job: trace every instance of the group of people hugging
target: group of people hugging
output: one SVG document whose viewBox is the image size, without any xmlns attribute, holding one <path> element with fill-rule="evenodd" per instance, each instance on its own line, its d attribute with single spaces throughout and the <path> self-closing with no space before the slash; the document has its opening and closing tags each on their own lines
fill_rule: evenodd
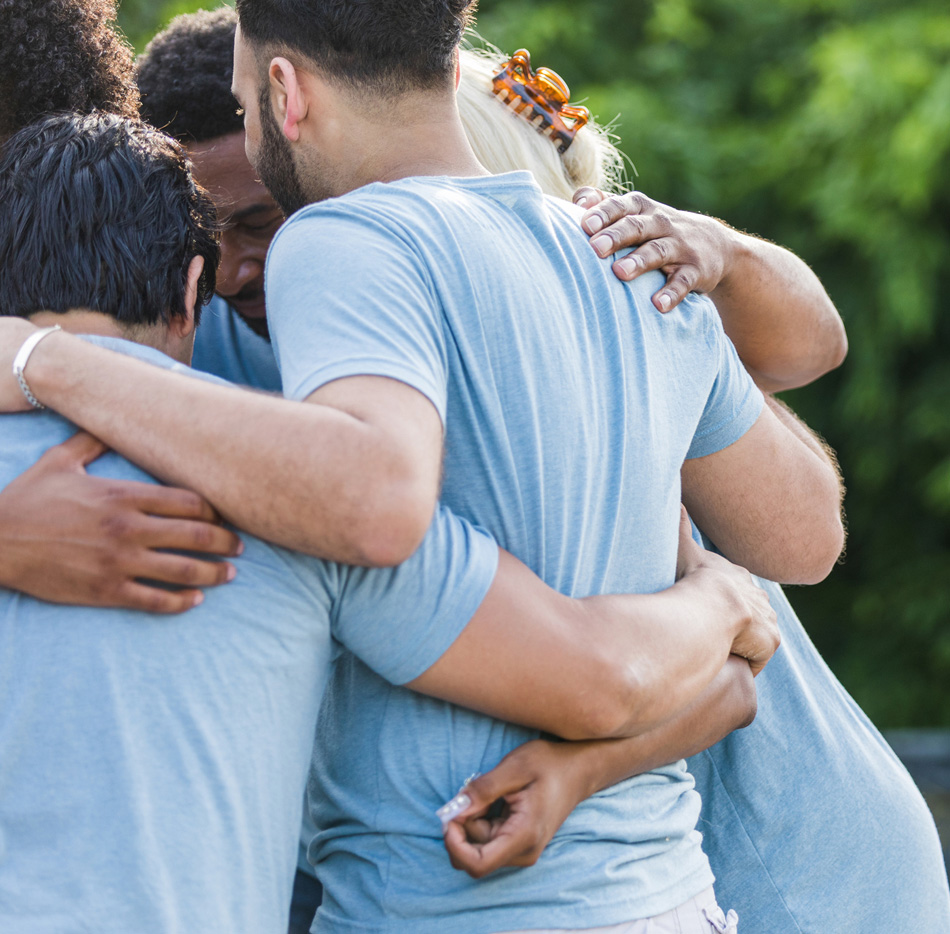
<svg viewBox="0 0 950 934">
<path fill-rule="evenodd" d="M 904 767 L 821 659 L 779 585 L 822 581 L 844 548 L 841 479 L 833 452 L 773 394 L 814 381 L 843 362 L 848 342 L 835 307 L 809 266 L 781 246 L 622 188 L 624 157 L 555 71 L 493 48 L 473 34 L 473 0 L 253 0 L 177 17 L 136 59 L 115 26 L 113 0 L 0 0 L 0 819 L 0 931 L 16 934 L 354 934 L 509 934 L 580 931 L 602 934 L 941 934 L 950 930 L 950 891 L 934 821 Z"/>
</svg>

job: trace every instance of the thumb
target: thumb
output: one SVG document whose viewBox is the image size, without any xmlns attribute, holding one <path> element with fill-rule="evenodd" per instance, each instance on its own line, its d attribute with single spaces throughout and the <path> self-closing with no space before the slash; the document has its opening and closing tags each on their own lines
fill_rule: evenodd
<svg viewBox="0 0 950 934">
<path fill-rule="evenodd" d="M 456 799 L 462 806 L 455 819 L 462 822 L 469 818 L 483 816 L 497 800 L 522 790 L 536 779 L 536 772 L 525 763 L 516 755 L 509 755 L 491 771 L 472 780 L 462 789 Z M 461 801 L 461 797 L 467 797 L 468 803 Z"/>
<path fill-rule="evenodd" d="M 51 469 L 84 471 L 86 466 L 104 454 L 109 448 L 97 438 L 84 431 L 79 431 L 65 442 L 50 449 L 41 460 Z"/>
</svg>

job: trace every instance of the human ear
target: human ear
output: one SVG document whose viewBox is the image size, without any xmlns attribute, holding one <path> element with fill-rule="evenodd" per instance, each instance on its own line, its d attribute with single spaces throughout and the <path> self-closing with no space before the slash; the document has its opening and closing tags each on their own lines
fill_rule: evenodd
<svg viewBox="0 0 950 934">
<path fill-rule="evenodd" d="M 283 57 L 277 57 L 272 60 L 269 68 L 270 94 L 272 105 L 281 124 L 284 135 L 290 142 L 298 142 L 300 135 L 300 123 L 307 115 L 307 100 L 300 81 L 300 77 L 295 66 Z"/>
<path fill-rule="evenodd" d="M 195 329 L 195 313 L 198 291 L 198 284 L 204 269 L 204 257 L 196 255 L 191 260 L 187 270 L 184 295 L 184 314 L 170 318 L 170 328 L 176 337 L 180 339 L 186 339 Z"/>
</svg>

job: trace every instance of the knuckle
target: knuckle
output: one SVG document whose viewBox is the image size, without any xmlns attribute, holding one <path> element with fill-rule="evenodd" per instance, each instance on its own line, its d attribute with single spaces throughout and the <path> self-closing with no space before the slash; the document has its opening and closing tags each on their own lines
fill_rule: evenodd
<svg viewBox="0 0 950 934">
<path fill-rule="evenodd" d="M 126 504 L 129 500 L 129 492 L 128 488 L 120 484 L 114 483 L 107 483 L 102 487 L 101 491 L 103 498 L 107 501 L 119 504 Z"/>
<path fill-rule="evenodd" d="M 623 196 L 624 202 L 628 209 L 640 213 L 649 210 L 651 204 L 651 200 L 641 192 L 633 191 Z"/>
<path fill-rule="evenodd" d="M 672 256 L 669 241 L 665 239 L 658 239 L 651 241 L 650 245 L 657 259 L 661 265 L 667 265 L 671 260 Z"/>
<path fill-rule="evenodd" d="M 216 531 L 215 527 L 205 523 L 195 523 L 190 530 L 190 538 L 193 545 L 204 550 L 209 550 L 214 547 L 216 540 Z"/>
<path fill-rule="evenodd" d="M 607 197 L 599 206 L 599 210 L 603 212 L 608 222 L 614 222 L 629 212 L 625 196 L 620 196 L 615 195 Z"/>
<path fill-rule="evenodd" d="M 668 278 L 668 285 L 685 294 L 689 293 L 693 288 L 695 277 L 685 267 L 680 267 Z"/>
<path fill-rule="evenodd" d="M 164 614 L 181 612 L 186 606 L 185 601 L 180 596 L 152 589 L 147 592 L 143 597 L 144 608 L 149 612 Z"/>
<path fill-rule="evenodd" d="M 115 589 L 111 579 L 103 577 L 97 577 L 88 584 L 88 590 L 91 600 L 96 604 L 101 605 L 112 601 L 115 596 Z"/>
<path fill-rule="evenodd" d="M 639 242 L 643 240 L 645 233 L 645 226 L 641 217 L 637 215 L 627 215 L 616 224 L 617 230 L 623 240 Z"/>
<path fill-rule="evenodd" d="M 182 490 L 178 490 L 178 494 L 182 510 L 195 516 L 199 516 L 211 513 L 211 509 L 201 497 L 192 491 Z"/>
<path fill-rule="evenodd" d="M 101 519 L 100 526 L 101 530 L 107 539 L 124 541 L 132 537 L 134 530 L 134 524 L 126 513 L 111 513 Z"/>
<path fill-rule="evenodd" d="M 204 569 L 200 562 L 192 560 L 184 559 L 176 576 L 179 582 L 187 586 L 195 586 L 203 583 L 204 573 Z"/>
</svg>

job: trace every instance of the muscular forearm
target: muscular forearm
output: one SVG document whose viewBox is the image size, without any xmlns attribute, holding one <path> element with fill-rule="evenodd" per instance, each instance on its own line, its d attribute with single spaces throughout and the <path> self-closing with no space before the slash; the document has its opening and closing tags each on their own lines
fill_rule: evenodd
<svg viewBox="0 0 950 934">
<path fill-rule="evenodd" d="M 718 309 L 725 329 L 750 373 L 763 391 L 776 392 L 804 385 L 840 365 L 847 352 L 847 339 L 841 319 L 819 280 L 808 266 L 792 253 L 766 241 L 737 232 L 723 225 L 726 231 L 725 250 L 728 257 L 724 265 L 725 273 L 719 284 L 710 294 Z"/>
<path fill-rule="evenodd" d="M 568 744 L 567 752 L 578 770 L 583 794 L 578 801 L 630 777 L 696 754 L 712 746 L 734 730 L 748 725 L 754 718 L 756 710 L 755 687 L 748 663 L 743 659 L 731 656 L 709 687 L 688 707 L 675 717 L 653 730 L 632 738 Z"/>
<path fill-rule="evenodd" d="M 770 613 L 764 592 L 750 586 L 747 593 L 716 572 L 707 569 L 687 576 L 672 588 L 654 595 L 616 595 L 572 600 L 551 590 L 511 555 L 502 553 L 495 582 L 476 614 L 446 654 L 407 687 L 505 720 L 524 724 L 571 739 L 615 737 L 645 733 L 677 715 L 705 691 L 724 665 L 737 634 L 753 615 L 752 600 L 762 600 L 757 612 Z"/>
<path fill-rule="evenodd" d="M 755 696 L 750 668 L 743 660 L 732 658 L 703 695 L 689 709 L 663 727 L 634 739 L 575 743 L 535 740 L 515 749 L 491 772 L 473 779 L 439 815 L 456 815 L 446 828 L 445 841 L 453 866 L 479 878 L 505 866 L 533 866 L 572 811 L 589 796 L 620 781 L 706 749 L 735 729 L 747 725 L 755 715 Z"/>
<path fill-rule="evenodd" d="M 28 374 L 34 392 L 44 402 L 162 480 L 197 491 L 215 506 L 223 517 L 255 535 L 304 552 L 356 564 L 394 564 L 410 554 L 427 527 L 432 507 L 419 528 L 409 531 L 401 511 L 406 504 L 436 499 L 437 467 L 423 493 L 394 460 L 386 432 L 360 418 L 328 406 L 298 403 L 194 379 L 134 360 L 63 333 L 46 338 L 31 357 Z"/>
</svg>

